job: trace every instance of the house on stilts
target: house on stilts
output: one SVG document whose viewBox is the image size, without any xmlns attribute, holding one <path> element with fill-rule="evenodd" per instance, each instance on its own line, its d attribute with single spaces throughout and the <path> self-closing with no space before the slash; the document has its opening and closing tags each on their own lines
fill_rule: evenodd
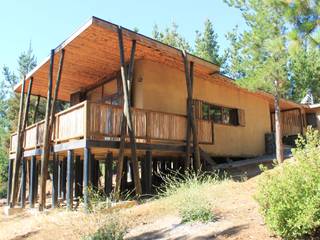
<svg viewBox="0 0 320 240">
<path fill-rule="evenodd" d="M 26 178 L 30 184 L 28 193 L 30 206 L 33 207 L 39 197 L 40 210 L 46 207 L 46 189 L 49 161 L 52 171 L 52 206 L 56 207 L 59 198 L 66 199 L 68 208 L 73 208 L 73 199 L 83 196 L 85 205 L 89 204 L 88 187 L 98 188 L 100 178 L 105 192 L 109 195 L 113 190 L 117 193 L 129 188 L 135 189 L 137 194 L 149 194 L 158 180 L 158 173 L 173 170 L 215 166 L 222 158 L 241 159 L 263 155 L 266 151 L 266 135 L 273 132 L 274 118 L 273 96 L 265 93 L 253 93 L 236 85 L 232 80 L 220 73 L 219 66 L 135 32 L 93 16 L 87 23 L 52 51 L 50 56 L 29 73 L 14 89 L 18 93 L 22 92 L 18 132 L 11 135 L 9 170 L 8 202 L 13 206 L 17 203 L 19 185 L 21 181 L 21 199 L 23 207 L 26 200 Z M 281 100 L 283 131 L 285 138 L 305 132 L 308 117 L 311 108 L 285 100 Z M 23 115 L 27 116 L 30 94 L 47 99 L 46 118 L 27 127 Z M 71 107 L 56 113 L 55 104 L 57 100 L 68 102 Z M 104 168 L 103 174 L 99 171 Z"/>
</svg>

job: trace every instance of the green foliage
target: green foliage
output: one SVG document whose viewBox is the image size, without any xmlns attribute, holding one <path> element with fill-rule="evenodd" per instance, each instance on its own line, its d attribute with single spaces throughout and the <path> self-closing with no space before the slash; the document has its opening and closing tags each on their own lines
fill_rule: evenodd
<svg viewBox="0 0 320 240">
<path fill-rule="evenodd" d="M 167 204 L 173 205 L 179 212 L 182 222 L 195 222 L 193 221 L 206 222 L 213 221 L 215 218 L 212 208 L 213 208 L 212 197 L 209 189 L 214 185 L 220 182 L 218 175 L 209 175 L 204 173 L 198 174 L 193 172 L 189 172 L 183 175 L 178 173 L 174 173 L 173 175 L 163 177 L 164 181 L 164 187 L 159 189 L 160 196 L 161 196 L 168 202 Z"/>
<path fill-rule="evenodd" d="M 185 38 L 181 36 L 178 32 L 178 26 L 177 24 L 173 22 L 171 26 L 172 27 L 166 27 L 164 31 L 160 31 L 157 25 L 154 25 L 152 33 L 152 37 L 157 40 L 164 43 L 177 48 L 191 52 L 191 48 L 189 44 L 185 39 Z"/>
<path fill-rule="evenodd" d="M 309 128 L 305 138 L 300 136 L 297 142 L 297 146 L 293 153 L 295 161 L 282 164 L 273 170 L 264 172 L 260 179 L 258 191 L 256 197 L 259 204 L 267 226 L 278 235 L 286 239 L 299 239 L 312 236 L 319 230 L 320 224 L 320 208 L 319 204 L 320 200 L 320 154 L 319 150 L 320 142 L 320 133 Z"/>
<path fill-rule="evenodd" d="M 239 9 L 246 22 L 247 28 L 242 33 L 238 33 L 237 29 L 227 34 L 227 38 L 230 42 L 230 46 L 227 52 L 227 59 L 224 67 L 227 74 L 236 79 L 241 86 L 254 90 L 262 90 L 270 93 L 274 93 L 274 87 L 272 78 L 278 78 L 281 83 L 280 85 L 282 97 L 289 98 L 300 102 L 307 90 L 311 88 L 317 99 L 319 94 L 319 81 L 314 80 L 319 78 L 319 66 L 318 62 L 319 56 L 319 49 L 312 46 L 319 46 L 320 34 L 318 23 L 320 8 L 319 1 L 308 1 L 292 0 L 288 1 L 268 0 L 253 0 L 249 1 L 237 0 L 224 0 L 228 5 Z M 272 42 L 278 42 L 281 38 L 281 57 L 275 55 L 276 52 L 268 46 Z M 271 72 L 273 76 L 269 77 Z"/>
<path fill-rule="evenodd" d="M 88 236 L 86 236 L 82 239 L 87 240 L 120 240 L 124 239 L 124 236 L 126 232 L 126 228 L 121 224 L 117 221 L 113 220 L 106 225 L 100 228 L 94 233 Z"/>
<path fill-rule="evenodd" d="M 320 100 L 320 52 L 319 48 L 309 48 L 308 51 L 300 47 L 297 47 L 294 52 L 290 55 L 289 64 L 291 79 L 294 84 L 293 95 L 293 99 L 297 101 L 301 101 L 306 94 L 309 88 L 312 91 L 315 102 L 319 102 Z"/>
<path fill-rule="evenodd" d="M 220 65 L 222 64 L 223 60 L 219 55 L 219 45 L 217 41 L 218 36 L 214 31 L 212 22 L 208 19 L 207 19 L 204 24 L 204 32 L 202 33 L 196 30 L 195 49 L 194 54 L 197 56 L 202 58 L 206 60 L 217 64 Z"/>
</svg>

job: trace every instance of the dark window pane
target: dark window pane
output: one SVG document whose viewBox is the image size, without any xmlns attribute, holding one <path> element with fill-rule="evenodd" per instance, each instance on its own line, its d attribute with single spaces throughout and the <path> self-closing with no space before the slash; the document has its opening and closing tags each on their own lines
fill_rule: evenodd
<svg viewBox="0 0 320 240">
<path fill-rule="evenodd" d="M 205 103 L 203 103 L 202 106 L 202 119 L 207 120 L 209 120 L 209 105 Z"/>
<path fill-rule="evenodd" d="M 238 110 L 236 109 L 231 109 L 230 114 L 230 124 L 235 125 L 235 126 L 239 125 L 239 123 Z"/>
<path fill-rule="evenodd" d="M 209 117 L 210 119 L 217 123 L 221 123 L 222 121 L 222 108 L 218 106 L 212 105 L 210 106 Z"/>
</svg>

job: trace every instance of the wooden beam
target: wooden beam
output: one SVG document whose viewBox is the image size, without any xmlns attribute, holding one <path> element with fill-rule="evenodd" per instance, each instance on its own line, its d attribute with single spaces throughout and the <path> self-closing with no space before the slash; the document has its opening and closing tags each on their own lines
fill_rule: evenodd
<svg viewBox="0 0 320 240">
<path fill-rule="evenodd" d="M 73 191 L 74 173 L 74 154 L 73 150 L 68 150 L 67 155 L 67 208 L 68 210 L 72 210 L 73 208 Z"/>
<path fill-rule="evenodd" d="M 12 182 L 13 166 L 13 159 L 8 159 L 8 178 L 7 195 L 7 205 L 10 205 L 10 200 L 12 188 Z"/>
<path fill-rule="evenodd" d="M 67 158 L 64 158 L 62 162 L 62 166 L 61 183 L 62 199 L 65 200 L 66 198 L 66 185 L 67 169 Z"/>
<path fill-rule="evenodd" d="M 29 202 L 30 208 L 32 208 L 34 207 L 35 199 L 35 194 L 36 176 L 36 169 L 37 171 L 36 165 L 37 165 L 36 161 L 36 157 L 32 155 L 31 160 L 30 175 L 29 180 L 30 178 L 29 185 Z"/>
<path fill-rule="evenodd" d="M 49 133 L 50 127 L 49 128 L 50 118 L 50 114 L 51 102 L 52 94 L 53 74 L 54 54 L 54 50 L 51 50 L 50 59 L 49 73 L 48 80 L 48 86 L 47 99 L 45 117 L 43 141 L 43 151 L 41 155 L 41 166 L 40 187 L 40 192 L 39 209 L 41 212 L 45 208 L 46 200 L 46 184 L 48 172 L 48 166 L 50 150 L 50 131 Z"/>
<path fill-rule="evenodd" d="M 189 62 L 187 58 L 187 53 L 184 51 L 182 51 L 182 55 L 184 64 L 186 81 L 187 89 L 187 114 L 188 122 L 187 137 L 186 166 L 189 162 L 190 154 L 190 135 L 192 134 L 193 138 L 194 160 L 194 166 L 196 171 L 200 170 L 201 167 L 200 156 L 197 129 L 197 124 L 194 116 L 193 101 L 192 103 L 193 93 L 193 62 L 190 62 L 190 66 L 189 67 Z"/>
<path fill-rule="evenodd" d="M 141 165 L 143 188 L 143 193 L 146 194 L 151 194 L 152 192 L 152 165 L 153 167 L 152 160 L 152 152 L 150 151 L 146 151 L 146 154 L 142 161 L 142 167 Z"/>
<path fill-rule="evenodd" d="M 83 187 L 84 195 L 83 193 L 84 199 L 84 205 L 86 210 L 88 211 L 89 207 L 89 164 L 90 158 L 91 152 L 90 154 L 90 149 L 85 147 L 84 150 L 84 159 L 83 176 L 84 180 L 83 183 Z"/>
<path fill-rule="evenodd" d="M 75 161 L 75 192 L 74 190 L 75 194 L 75 198 L 81 197 L 80 196 L 80 186 L 83 184 L 80 181 L 80 177 L 81 171 L 80 173 L 81 167 L 81 165 L 80 156 L 76 156 Z"/>
<path fill-rule="evenodd" d="M 12 188 L 11 195 L 11 202 L 10 206 L 12 207 L 15 206 L 17 200 L 18 194 L 19 170 L 21 162 L 22 148 L 22 142 L 21 144 L 22 139 L 23 139 L 21 135 L 22 135 L 21 131 L 23 123 L 22 124 L 23 112 L 24 97 L 25 81 L 25 76 L 22 83 L 22 89 L 20 97 L 19 116 L 18 116 L 17 137 L 17 142 L 16 153 L 14 161 L 13 170 Z"/>
<path fill-rule="evenodd" d="M 48 172 L 48 164 L 50 152 L 51 136 L 54 119 L 56 101 L 60 83 L 63 66 L 64 54 L 64 49 L 61 49 L 60 59 L 59 64 L 56 82 L 53 98 L 51 103 L 52 92 L 52 88 L 54 56 L 54 50 L 51 50 L 50 66 L 49 71 L 49 82 L 48 87 L 47 102 L 45 120 L 44 134 L 43 139 L 44 143 L 43 144 L 43 152 L 41 158 L 41 189 L 39 209 L 41 212 L 45 206 L 46 198 L 45 193 L 46 195 L 46 180 Z"/>
<path fill-rule="evenodd" d="M 21 165 L 22 163 L 21 180 L 21 192 L 20 190 L 21 196 L 21 207 L 23 208 L 25 207 L 26 193 L 26 177 L 27 173 L 26 168 L 27 168 L 26 159 L 24 158 L 22 158 Z"/>
<path fill-rule="evenodd" d="M 52 208 L 56 208 L 58 205 L 58 169 L 59 159 L 57 154 L 53 154 L 53 163 L 52 172 L 53 170 L 52 179 Z"/>
<path fill-rule="evenodd" d="M 123 165 L 124 151 L 125 129 L 125 121 L 127 125 L 130 140 L 131 156 L 131 160 L 133 165 L 135 188 L 136 195 L 138 196 L 142 194 L 141 184 L 139 176 L 139 162 L 138 164 L 136 149 L 137 151 L 136 143 L 135 134 L 132 122 L 131 105 L 130 93 L 131 87 L 131 82 L 133 70 L 134 57 L 135 53 L 136 42 L 134 40 L 132 43 L 129 71 L 130 76 L 127 75 L 125 64 L 124 48 L 123 43 L 122 28 L 118 26 L 118 39 L 120 54 L 120 63 L 122 83 L 123 89 L 124 99 L 123 112 L 123 116 L 121 126 L 121 137 L 119 153 L 117 174 L 116 181 L 116 197 L 118 197 L 121 184 L 121 177 Z"/>
<path fill-rule="evenodd" d="M 105 186 L 104 190 L 106 195 L 109 196 L 112 191 L 112 183 L 113 171 L 112 167 L 113 161 L 113 156 L 112 152 L 108 152 L 106 157 L 105 164 Z"/>
</svg>

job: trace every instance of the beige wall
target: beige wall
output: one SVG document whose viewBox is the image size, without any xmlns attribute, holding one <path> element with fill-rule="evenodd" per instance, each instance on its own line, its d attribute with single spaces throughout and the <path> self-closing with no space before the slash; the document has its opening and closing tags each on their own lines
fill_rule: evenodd
<svg viewBox="0 0 320 240">
<path fill-rule="evenodd" d="M 222 156 L 247 156 L 260 155 L 264 153 L 264 134 L 270 131 L 270 121 L 269 106 L 267 102 L 261 98 L 244 92 L 237 89 L 215 84 L 214 81 L 194 78 L 194 98 L 223 106 L 241 109 L 245 111 L 246 127 L 236 126 L 230 126 L 219 124 L 214 124 L 215 142 L 213 145 L 202 145 L 203 149 L 213 155 Z M 134 95 L 134 106 L 140 108 L 149 109 L 173 113 L 178 113 L 185 114 L 186 106 L 186 85 L 184 73 L 175 69 L 149 61 L 141 60 L 136 62 L 133 93 Z"/>
</svg>

